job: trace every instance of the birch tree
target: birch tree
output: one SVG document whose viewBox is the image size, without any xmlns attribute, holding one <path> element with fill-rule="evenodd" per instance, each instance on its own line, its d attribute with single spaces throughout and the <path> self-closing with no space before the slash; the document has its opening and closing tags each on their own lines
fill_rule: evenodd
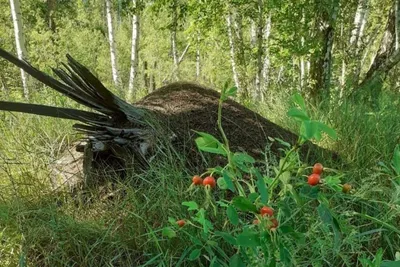
<svg viewBox="0 0 400 267">
<path fill-rule="evenodd" d="M 256 78 L 256 82 L 255 80 L 256 88 L 256 93 L 259 99 L 259 100 L 263 101 L 264 99 L 264 94 L 262 91 L 261 85 L 261 81 L 263 66 L 262 62 L 263 52 L 263 39 L 264 17 L 264 7 L 263 9 L 264 4 L 262 0 L 258 0 L 258 20 L 256 32 L 257 48 L 257 59 Z"/>
<path fill-rule="evenodd" d="M 350 42 L 349 40 L 350 60 L 355 61 L 347 79 L 351 81 L 350 84 L 353 86 L 358 86 L 359 78 L 361 71 L 363 61 L 359 59 L 362 52 L 362 47 L 361 47 L 365 26 L 367 21 L 368 15 L 369 9 L 368 11 L 369 0 L 359 0 L 353 23 L 353 29 L 351 33 Z M 341 68 L 347 68 L 344 64 Z"/>
<path fill-rule="evenodd" d="M 396 30 L 400 26 L 400 22 L 396 15 L 399 11 L 398 11 L 400 0 L 394 0 L 392 7 L 390 10 L 384 33 L 382 37 L 378 51 L 372 63 L 363 80 L 359 86 L 357 90 L 370 88 L 372 90 L 371 93 L 375 94 L 375 93 L 379 94 L 385 80 L 390 70 L 399 63 L 400 59 L 400 51 L 398 47 L 396 36 Z"/>
<path fill-rule="evenodd" d="M 56 30 L 56 26 L 54 18 L 54 14 L 57 6 L 57 4 L 56 0 L 47 0 L 47 15 L 46 13 L 48 25 L 50 30 L 54 33 Z"/>
<path fill-rule="evenodd" d="M 106 16 L 107 20 L 108 38 L 110 50 L 110 54 L 112 73 L 112 77 L 115 85 L 120 91 L 121 89 L 121 82 L 118 70 L 117 63 L 117 57 L 115 43 L 114 37 L 114 33 L 112 17 L 112 7 L 111 0 L 106 0 Z"/>
<path fill-rule="evenodd" d="M 234 82 L 236 87 L 237 87 L 239 92 L 243 90 L 240 79 L 239 80 L 239 75 L 237 67 L 236 52 L 235 42 L 234 39 L 232 25 L 232 17 L 230 13 L 228 13 L 227 18 L 226 16 L 228 35 L 230 50 L 231 64 Z"/>
<path fill-rule="evenodd" d="M 249 93 L 247 85 L 246 64 L 244 49 L 244 45 L 242 18 L 241 16 L 235 8 L 232 8 L 232 12 L 228 10 L 228 14 L 226 16 L 226 23 L 228 32 L 228 36 L 230 47 L 231 63 L 234 81 L 239 93 L 240 97 L 245 99 L 249 97 Z"/>
<path fill-rule="evenodd" d="M 178 54 L 177 43 L 177 39 L 176 34 L 177 36 L 178 18 L 178 8 L 177 6 L 178 4 L 176 0 L 173 0 L 172 7 L 172 14 L 171 33 L 171 45 L 173 61 L 174 65 L 173 66 L 173 76 L 176 81 L 178 78 L 178 71 L 179 73 L 178 66 Z"/>
<path fill-rule="evenodd" d="M 311 97 L 316 101 L 323 93 L 325 97 L 329 97 L 332 71 L 332 53 L 335 31 L 336 22 L 339 9 L 339 0 L 332 0 L 330 8 L 324 7 L 317 7 L 322 9 L 321 16 L 321 21 L 317 21 L 317 25 L 320 29 L 320 34 L 322 42 L 322 49 L 315 60 L 313 65 L 312 78 L 314 81 L 314 85 L 311 91 Z"/>
<path fill-rule="evenodd" d="M 200 43 L 201 39 L 200 37 L 200 33 L 198 30 L 197 36 L 197 40 L 196 57 L 196 79 L 197 81 L 200 77 L 201 69 L 200 52 Z"/>
<path fill-rule="evenodd" d="M 179 73 L 180 75 L 179 66 L 180 64 L 184 58 L 190 46 L 190 43 L 187 44 L 180 56 L 179 54 L 177 44 L 177 33 L 179 22 L 179 17 L 183 17 L 182 10 L 182 5 L 181 7 L 177 0 L 173 0 L 171 4 L 172 19 L 171 24 L 171 48 L 173 60 L 173 65 L 172 76 L 175 81 L 180 79 L 179 78 Z"/>
<path fill-rule="evenodd" d="M 139 8 L 140 4 L 140 0 L 132 0 L 132 1 L 135 11 L 132 17 L 132 32 L 131 55 L 131 61 L 128 91 L 127 100 L 131 100 L 134 94 L 134 91 L 135 79 L 137 75 L 137 71 L 139 61 L 138 54 L 139 50 L 140 24 L 140 13 Z"/>
<path fill-rule="evenodd" d="M 262 75 L 264 83 L 264 89 L 265 91 L 268 87 L 270 80 L 269 74 L 270 64 L 269 44 L 269 39 L 271 31 L 271 13 L 269 13 L 265 23 L 264 31 L 263 35 L 264 49 L 264 55 L 262 71 Z"/>
<path fill-rule="evenodd" d="M 19 59 L 25 59 L 27 52 L 26 54 L 25 42 L 22 27 L 22 19 L 19 0 L 10 0 L 11 13 L 13 22 L 14 30 L 17 55 Z M 26 73 L 21 68 L 20 73 L 21 71 L 21 76 L 23 87 L 23 93 L 24 97 L 28 99 L 29 97 L 28 81 L 28 77 Z"/>
</svg>

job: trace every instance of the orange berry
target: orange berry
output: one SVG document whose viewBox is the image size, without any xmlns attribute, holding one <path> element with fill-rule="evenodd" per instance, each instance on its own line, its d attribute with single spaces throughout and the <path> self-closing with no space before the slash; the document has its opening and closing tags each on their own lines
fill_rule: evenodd
<svg viewBox="0 0 400 267">
<path fill-rule="evenodd" d="M 193 175 L 192 182 L 194 185 L 201 185 L 203 182 L 203 180 L 200 176 L 196 175 L 194 177 Z"/>
<path fill-rule="evenodd" d="M 185 220 L 179 220 L 178 219 L 177 224 L 179 227 L 183 227 L 185 224 L 186 223 Z"/>
<path fill-rule="evenodd" d="M 323 170 L 324 169 L 322 164 L 320 163 L 316 163 L 313 167 L 313 174 L 320 174 L 318 175 L 322 174 Z"/>
<path fill-rule="evenodd" d="M 320 181 L 320 175 L 318 174 L 313 173 L 313 175 L 312 173 L 309 177 L 308 175 L 308 183 L 310 186 L 314 186 L 318 184 Z"/>
<path fill-rule="evenodd" d="M 214 177 L 210 176 L 206 177 L 203 181 L 203 185 L 205 186 L 208 185 L 212 188 L 216 186 L 216 182 Z"/>
<path fill-rule="evenodd" d="M 273 216 L 274 212 L 275 211 L 271 208 L 267 206 L 265 206 L 260 209 L 260 214 L 263 216 L 267 215 L 269 216 Z"/>
</svg>

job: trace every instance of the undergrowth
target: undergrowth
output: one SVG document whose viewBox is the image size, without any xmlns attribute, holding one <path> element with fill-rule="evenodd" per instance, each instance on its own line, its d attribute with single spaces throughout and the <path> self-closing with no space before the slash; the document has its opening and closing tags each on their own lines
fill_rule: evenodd
<svg viewBox="0 0 400 267">
<path fill-rule="evenodd" d="M 72 122 L 27 115 L 0 113 L 0 266 L 9 266 L 140 266 L 196 266 L 204 262 L 191 262 L 184 253 L 191 243 L 185 236 L 178 235 L 171 239 L 162 235 L 163 228 L 170 223 L 168 218 L 187 218 L 187 210 L 181 203 L 189 198 L 200 203 L 205 197 L 201 194 L 193 195 L 187 191 L 192 175 L 184 166 L 185 159 L 173 160 L 167 158 L 153 163 L 148 172 L 130 177 L 111 186 L 106 185 L 86 192 L 84 200 L 75 195 L 52 192 L 49 182 L 48 164 L 56 158 L 63 149 L 79 137 L 71 129 Z M 342 244 L 337 252 L 333 248 L 333 236 L 329 231 L 320 233 L 321 223 L 318 215 L 307 206 L 302 207 L 288 206 L 299 229 L 305 234 L 304 242 L 289 251 L 298 266 L 379 266 L 379 259 L 396 260 L 400 250 L 399 229 L 400 223 L 400 189 L 392 183 L 393 176 L 384 169 L 391 164 L 395 147 L 399 144 L 400 124 L 399 103 L 394 102 L 390 96 L 382 95 L 380 111 L 374 111 L 362 105 L 348 102 L 332 106 L 327 114 L 315 108 L 309 109 L 311 116 L 325 122 L 337 131 L 339 141 L 333 142 L 323 138 L 318 144 L 337 151 L 346 163 L 329 168 L 340 170 L 344 175 L 341 182 L 353 185 L 352 195 L 338 194 L 330 202 L 330 209 L 342 218 L 342 229 L 346 234 L 342 236 Z M 298 126 L 287 117 L 286 113 L 290 105 L 286 98 L 275 98 L 267 106 L 269 110 L 260 110 L 266 117 L 298 133 Z M 229 245 L 222 245 L 222 249 L 232 256 L 236 250 Z M 57 97 L 51 97 L 48 104 L 67 104 Z M 223 218 L 217 218 L 213 223 L 220 226 L 224 223 Z M 307 218 L 301 218 L 298 214 L 306 214 Z"/>
</svg>

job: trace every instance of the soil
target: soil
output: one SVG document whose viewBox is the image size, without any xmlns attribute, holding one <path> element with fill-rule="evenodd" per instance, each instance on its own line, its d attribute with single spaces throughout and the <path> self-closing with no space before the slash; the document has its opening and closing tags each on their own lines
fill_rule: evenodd
<svg viewBox="0 0 400 267">
<path fill-rule="evenodd" d="M 187 155 L 192 159 L 198 157 L 198 151 L 195 145 L 194 139 L 199 136 L 194 131 L 206 132 L 213 135 L 222 140 L 217 124 L 218 110 L 218 102 L 221 95 L 216 91 L 193 83 L 181 82 L 167 85 L 150 94 L 135 104 L 135 105 L 152 111 L 165 127 L 169 129 L 175 134 L 174 147 L 181 152 Z M 222 125 L 229 141 L 232 151 L 244 151 L 257 158 L 261 159 L 269 146 L 271 151 L 276 155 L 280 153 L 282 146 L 277 142 L 272 143 L 267 137 L 279 138 L 293 145 L 297 142 L 298 136 L 232 100 L 228 100 L 223 104 L 222 115 Z M 336 159 L 337 155 L 332 152 L 317 146 L 311 143 L 306 143 L 301 151 L 304 160 L 314 160 L 320 156 Z"/>
</svg>

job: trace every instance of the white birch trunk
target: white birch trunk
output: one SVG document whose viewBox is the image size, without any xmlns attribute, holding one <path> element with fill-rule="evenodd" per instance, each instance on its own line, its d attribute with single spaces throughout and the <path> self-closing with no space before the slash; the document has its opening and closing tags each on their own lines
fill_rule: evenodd
<svg viewBox="0 0 400 267">
<path fill-rule="evenodd" d="M 23 33 L 22 28 L 22 20 L 19 0 L 10 0 L 11 13 L 13 21 L 14 30 L 15 38 L 16 45 L 17 55 L 19 59 L 26 59 L 26 54 L 25 42 Z M 26 73 L 21 68 L 21 76 L 23 87 L 23 91 L 24 97 L 28 99 L 29 97 L 28 81 L 28 77 Z"/>
<path fill-rule="evenodd" d="M 264 29 L 264 36 L 263 34 L 264 43 L 265 47 L 263 64 L 262 75 L 265 87 L 264 89 L 265 91 L 268 86 L 270 80 L 269 77 L 270 60 L 269 57 L 269 38 L 271 30 L 271 14 L 269 14 L 266 20 L 266 23 Z"/>
<path fill-rule="evenodd" d="M 356 64 L 353 68 L 351 73 L 353 81 L 353 84 L 357 85 L 358 84 L 362 66 L 362 61 L 357 59 L 360 57 L 362 40 L 363 35 L 368 16 L 368 10 L 369 0 L 359 0 L 358 6 L 356 12 L 354 20 L 354 26 L 350 40 L 350 46 L 354 50 L 353 55 L 353 59 L 357 60 Z"/>
<path fill-rule="evenodd" d="M 282 78 L 283 80 L 284 70 L 285 69 L 284 66 L 281 66 L 278 72 L 277 79 L 276 78 L 276 82 L 278 85 L 281 81 Z"/>
<path fill-rule="evenodd" d="M 257 40 L 257 28 L 256 24 L 254 20 L 251 20 L 250 34 L 250 38 L 251 46 L 252 48 L 256 46 Z"/>
<path fill-rule="evenodd" d="M 200 34 L 199 32 L 197 38 L 197 42 L 196 59 L 196 79 L 197 81 L 200 77 L 201 71 L 200 52 Z"/>
<path fill-rule="evenodd" d="M 396 0 L 395 3 L 395 50 L 396 52 L 399 48 L 400 36 L 400 0 Z"/>
<path fill-rule="evenodd" d="M 235 44 L 232 27 L 232 19 L 231 14 L 228 14 L 226 18 L 227 23 L 228 35 L 230 48 L 231 62 L 232 69 L 234 82 L 235 82 L 235 86 L 238 88 L 238 92 L 240 92 L 242 88 L 241 89 L 241 84 L 239 78 L 237 67 L 236 56 L 236 51 Z"/>
<path fill-rule="evenodd" d="M 172 52 L 174 65 L 175 69 L 178 65 L 178 54 L 176 40 L 176 31 L 175 29 L 171 31 L 171 42 Z"/>
<path fill-rule="evenodd" d="M 262 59 L 263 55 L 263 37 L 264 21 L 263 19 L 264 15 L 263 2 L 262 0 L 258 0 L 258 11 L 259 13 L 257 27 L 256 31 L 257 53 L 257 63 L 256 82 L 255 80 L 256 86 L 256 93 L 261 101 L 263 102 L 264 100 L 264 94 L 261 87 L 261 81 L 263 65 Z"/>
<path fill-rule="evenodd" d="M 120 86 L 121 84 L 119 75 L 118 71 L 117 62 L 116 50 L 115 45 L 114 34 L 112 18 L 112 13 L 111 0 L 106 0 L 106 13 L 107 23 L 109 42 L 110 50 L 111 64 L 112 72 L 112 76 L 114 83 L 117 88 L 121 89 Z"/>
<path fill-rule="evenodd" d="M 138 55 L 139 49 L 138 51 L 139 46 L 140 30 L 140 16 L 139 12 L 137 8 L 139 0 L 132 0 L 133 4 L 136 9 L 135 13 L 132 17 L 132 34 L 131 55 L 131 63 L 129 81 L 128 91 L 128 95 L 127 100 L 131 100 L 134 94 L 134 91 L 135 79 L 137 75 L 137 71 L 139 60 Z"/>
<path fill-rule="evenodd" d="M 303 91 L 305 84 L 305 80 L 306 76 L 305 71 L 305 63 L 304 56 L 301 56 L 300 59 L 300 87 Z M 302 35 L 301 40 L 301 45 L 303 48 L 305 41 L 305 39 Z"/>
<path fill-rule="evenodd" d="M 359 0 L 359 1 L 353 23 L 354 27 L 352 31 L 350 41 L 350 45 L 355 45 L 353 46 L 359 47 L 360 43 L 360 38 L 362 37 L 365 26 L 367 14 L 368 8 L 367 10 L 369 0 Z"/>
</svg>

